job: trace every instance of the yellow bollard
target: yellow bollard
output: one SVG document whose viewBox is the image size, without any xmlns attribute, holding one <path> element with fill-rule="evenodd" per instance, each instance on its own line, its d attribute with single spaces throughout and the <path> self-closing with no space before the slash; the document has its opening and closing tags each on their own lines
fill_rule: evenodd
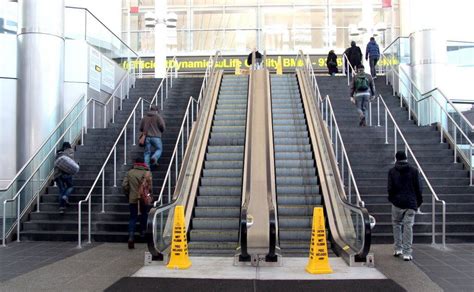
<svg viewBox="0 0 474 292">
<path fill-rule="evenodd" d="M 192 263 L 189 258 L 188 251 L 186 232 L 184 213 L 184 206 L 176 206 L 174 216 L 173 224 L 172 237 L 171 256 L 167 268 L 174 269 L 186 269 L 190 267 Z"/>
<path fill-rule="evenodd" d="M 329 264 L 327 246 L 325 225 L 324 218 L 323 207 L 315 207 L 313 213 L 312 233 L 311 240 L 309 259 L 309 261 L 306 267 L 306 272 L 313 274 L 328 274 L 333 272 Z"/>
<path fill-rule="evenodd" d="M 283 70 L 281 69 L 283 69 L 281 56 L 278 56 L 278 61 L 276 67 L 276 73 L 277 75 L 281 75 L 283 74 Z"/>
</svg>

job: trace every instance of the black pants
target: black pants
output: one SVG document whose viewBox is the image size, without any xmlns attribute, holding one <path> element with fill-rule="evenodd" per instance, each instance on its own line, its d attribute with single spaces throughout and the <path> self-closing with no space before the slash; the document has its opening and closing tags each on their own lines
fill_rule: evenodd
<svg viewBox="0 0 474 292">
<path fill-rule="evenodd" d="M 129 233 L 129 240 L 133 240 L 136 226 L 137 219 L 139 220 L 140 224 L 141 231 L 142 235 L 146 230 L 146 227 L 149 208 L 150 207 L 142 203 L 140 205 L 140 210 L 141 214 L 139 216 L 138 213 L 138 203 L 134 203 L 136 204 L 129 204 L 130 215 L 128 231 Z"/>
</svg>

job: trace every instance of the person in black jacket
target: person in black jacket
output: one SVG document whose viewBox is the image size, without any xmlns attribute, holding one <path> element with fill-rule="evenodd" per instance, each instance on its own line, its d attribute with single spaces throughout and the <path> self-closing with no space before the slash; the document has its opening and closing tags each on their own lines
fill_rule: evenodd
<svg viewBox="0 0 474 292">
<path fill-rule="evenodd" d="M 255 53 L 255 60 L 256 62 L 255 67 L 256 69 L 260 68 L 262 60 L 262 55 L 258 50 L 254 49 Z M 252 53 L 254 52 L 252 52 L 248 55 L 247 62 L 250 67 L 252 67 Z"/>
<path fill-rule="evenodd" d="M 352 66 L 352 68 L 356 69 L 358 66 L 362 64 L 362 59 L 363 55 L 361 50 L 360 47 L 357 46 L 355 41 L 352 41 L 348 56 L 350 62 Z"/>
<path fill-rule="evenodd" d="M 338 74 L 337 61 L 337 56 L 334 52 L 334 50 L 330 50 L 327 57 L 326 63 L 328 70 L 329 75 L 335 75 L 337 72 Z"/>
<path fill-rule="evenodd" d="M 398 151 L 396 154 L 396 162 L 394 167 L 389 170 L 388 177 L 388 199 L 392 204 L 392 216 L 394 243 L 394 256 L 398 257 L 402 254 L 405 261 L 409 261 L 413 259 L 412 254 L 413 230 L 414 221 L 416 212 L 423 202 L 422 195 L 422 188 L 417 169 L 409 165 L 407 161 L 407 157 L 404 151 Z"/>
</svg>

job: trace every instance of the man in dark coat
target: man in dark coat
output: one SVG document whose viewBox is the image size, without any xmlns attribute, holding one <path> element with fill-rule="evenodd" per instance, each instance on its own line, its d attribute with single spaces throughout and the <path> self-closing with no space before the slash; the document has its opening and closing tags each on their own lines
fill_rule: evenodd
<svg viewBox="0 0 474 292">
<path fill-rule="evenodd" d="M 389 170 L 388 177 L 388 199 L 392 204 L 392 216 L 394 243 L 394 256 L 398 257 L 402 254 L 405 261 L 410 261 L 413 259 L 412 254 L 413 228 L 416 211 L 421 205 L 423 201 L 422 196 L 422 186 L 419 177 L 418 170 L 408 164 L 406 155 L 404 151 L 398 151 L 396 154 L 396 162 L 394 167 Z"/>
<path fill-rule="evenodd" d="M 338 74 L 337 61 L 337 56 L 334 51 L 335 50 L 330 50 L 327 57 L 326 63 L 328 70 L 329 75 L 335 75 L 337 72 Z"/>
</svg>

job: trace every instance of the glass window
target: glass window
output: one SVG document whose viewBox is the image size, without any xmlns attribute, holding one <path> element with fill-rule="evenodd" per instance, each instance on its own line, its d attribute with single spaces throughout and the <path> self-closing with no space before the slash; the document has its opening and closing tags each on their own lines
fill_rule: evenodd
<svg viewBox="0 0 474 292">
<path fill-rule="evenodd" d="M 256 27 L 256 19 L 255 10 L 226 10 L 223 14 L 223 11 L 219 10 L 213 10 L 211 11 L 195 11 L 193 15 L 193 29 L 211 29 L 254 28 Z"/>
<path fill-rule="evenodd" d="M 332 10 L 332 16 L 333 24 L 340 28 L 344 27 L 348 27 L 352 24 L 357 26 L 357 25 L 362 19 L 362 9 L 360 8 L 335 8 L 333 9 Z"/>
</svg>

